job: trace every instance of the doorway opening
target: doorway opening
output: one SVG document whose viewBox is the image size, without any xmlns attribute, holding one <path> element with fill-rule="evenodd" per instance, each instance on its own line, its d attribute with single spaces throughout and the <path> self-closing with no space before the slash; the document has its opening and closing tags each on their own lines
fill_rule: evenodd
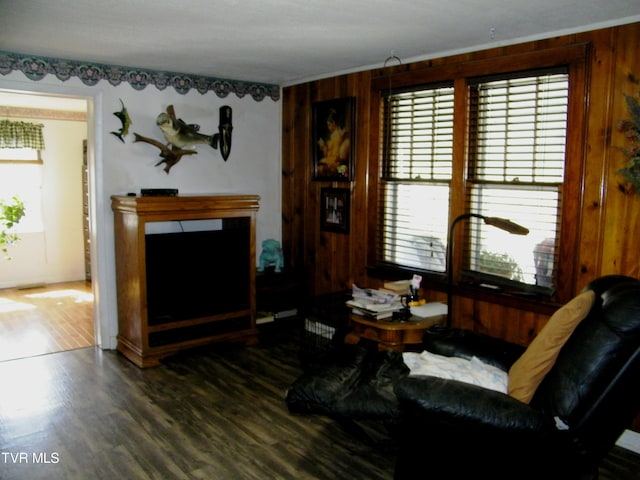
<svg viewBox="0 0 640 480">
<path fill-rule="evenodd" d="M 88 121 L 88 100 L 80 97 L 58 96 L 28 92 L 0 91 L 0 111 L 3 118 L 19 121 L 31 121 L 45 124 L 45 129 L 55 132 L 52 143 L 73 145 L 53 148 L 45 146 L 45 164 L 42 170 L 42 185 L 36 187 L 42 190 L 42 215 L 44 228 L 21 233 L 20 248 L 16 261 L 1 259 L 5 274 L 0 280 L 0 361 L 26 357 L 97 345 L 93 290 L 91 282 L 91 266 L 86 266 L 89 259 L 85 230 L 89 229 L 86 184 L 87 163 L 82 141 L 77 141 L 78 134 L 87 139 Z M 64 183 L 73 178 L 73 193 L 68 194 L 70 186 Z M 54 218 L 47 223 L 47 215 Z M 66 194 L 71 198 L 62 200 Z"/>
<path fill-rule="evenodd" d="M 96 345 L 95 338 L 93 307 L 93 295 L 90 282 L 84 281 L 75 281 L 25 288 L 10 288 L 0 290 L 0 362 L 87 347 Z"/>
</svg>

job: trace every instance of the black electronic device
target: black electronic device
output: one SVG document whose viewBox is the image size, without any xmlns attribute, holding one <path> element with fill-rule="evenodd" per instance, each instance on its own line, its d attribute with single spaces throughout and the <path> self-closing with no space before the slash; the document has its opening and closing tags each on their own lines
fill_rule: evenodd
<svg viewBox="0 0 640 480">
<path fill-rule="evenodd" d="M 141 191 L 141 196 L 154 196 L 169 197 L 178 195 L 178 189 L 172 188 L 142 188 Z"/>
</svg>

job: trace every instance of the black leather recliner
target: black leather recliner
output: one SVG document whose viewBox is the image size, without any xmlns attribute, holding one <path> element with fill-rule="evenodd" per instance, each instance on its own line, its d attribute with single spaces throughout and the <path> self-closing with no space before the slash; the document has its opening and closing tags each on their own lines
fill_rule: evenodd
<svg viewBox="0 0 640 480">
<path fill-rule="evenodd" d="M 580 323 L 560 351 L 554 365 L 538 387 L 530 403 L 526 404 L 506 394 L 465 383 L 433 377 L 410 376 L 400 352 L 379 352 L 356 345 L 339 345 L 293 383 L 286 392 L 286 403 L 292 413 L 327 415 L 352 428 L 354 423 L 373 420 L 384 425 L 397 444 L 396 479 L 429 478 L 465 479 L 470 478 L 514 479 L 596 479 L 599 463 L 640 409 L 640 281 L 629 277 L 613 275 L 597 279 L 584 288 L 594 290 L 596 298 L 587 317 Z M 523 354 L 525 347 L 466 330 L 433 327 L 424 337 L 424 349 L 442 355 L 469 358 L 474 356 L 505 371 Z"/>
<path fill-rule="evenodd" d="M 598 475 L 598 465 L 640 409 L 640 281 L 624 276 L 613 275 L 596 279 L 585 288 L 596 292 L 596 299 L 588 315 L 577 327 L 562 348 L 552 368 L 537 389 L 530 403 L 526 404 L 505 394 L 464 383 L 432 377 L 403 377 L 396 382 L 395 391 L 399 405 L 399 445 L 395 479 L 423 478 L 560 479 L 595 479 Z M 453 329 L 434 329 L 425 336 L 425 350 L 448 356 L 476 357 L 507 370 L 522 352 L 521 347 L 479 334 Z"/>
</svg>

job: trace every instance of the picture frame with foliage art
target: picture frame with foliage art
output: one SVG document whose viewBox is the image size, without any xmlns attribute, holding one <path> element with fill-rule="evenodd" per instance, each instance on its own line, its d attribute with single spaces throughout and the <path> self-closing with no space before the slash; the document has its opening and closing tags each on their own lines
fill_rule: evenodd
<svg viewBox="0 0 640 480">
<path fill-rule="evenodd" d="M 628 145 L 619 149 L 627 156 L 627 165 L 623 168 L 615 172 L 622 175 L 625 179 L 627 185 L 620 185 L 621 190 L 628 191 L 629 184 L 638 196 L 640 193 L 640 104 L 633 96 L 625 95 L 626 104 L 631 117 L 630 119 L 626 119 L 618 121 L 618 130 L 624 134 Z"/>
</svg>

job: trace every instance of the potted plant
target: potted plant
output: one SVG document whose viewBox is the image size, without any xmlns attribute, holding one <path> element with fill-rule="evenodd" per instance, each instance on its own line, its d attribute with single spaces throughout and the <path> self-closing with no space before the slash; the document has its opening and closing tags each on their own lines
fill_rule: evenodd
<svg viewBox="0 0 640 480">
<path fill-rule="evenodd" d="M 10 259 L 8 254 L 7 247 L 16 243 L 20 239 L 13 229 L 13 227 L 21 220 L 25 213 L 24 203 L 17 197 L 13 196 L 10 202 L 5 202 L 4 200 L 0 200 L 0 247 L 5 256 L 5 258 Z"/>
</svg>

